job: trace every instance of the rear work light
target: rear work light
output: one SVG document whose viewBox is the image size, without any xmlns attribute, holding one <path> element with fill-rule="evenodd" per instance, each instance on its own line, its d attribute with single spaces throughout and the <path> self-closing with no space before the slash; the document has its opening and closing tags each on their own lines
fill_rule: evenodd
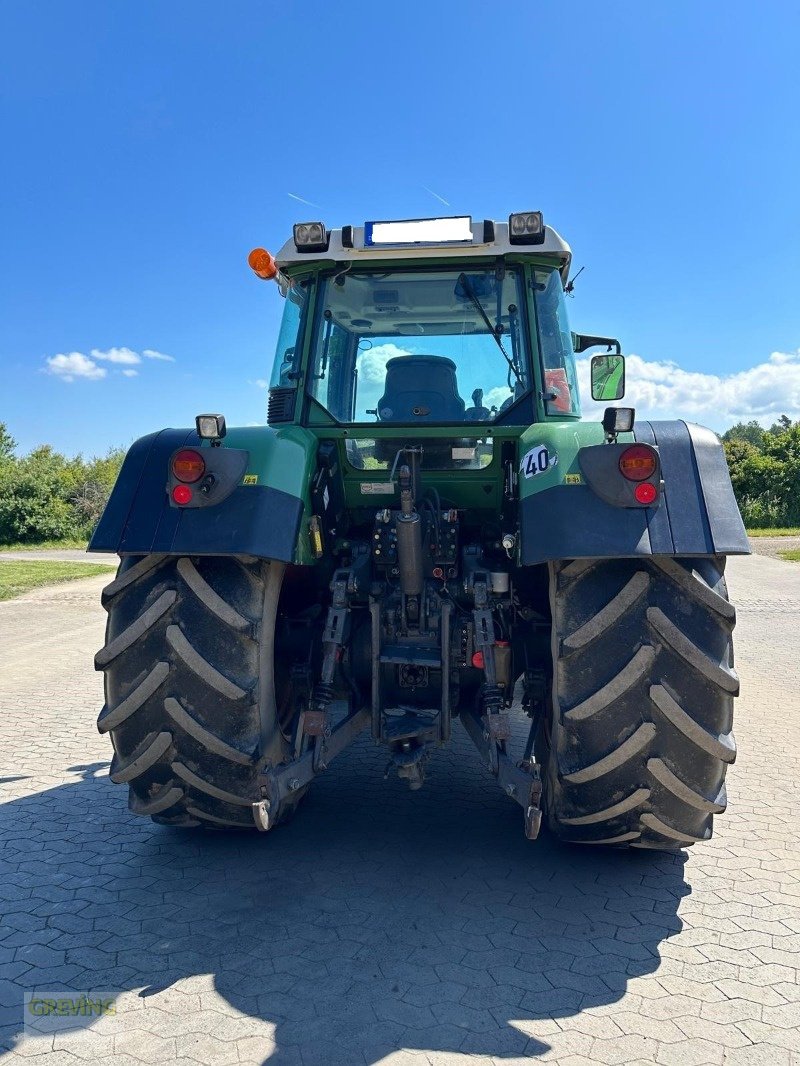
<svg viewBox="0 0 800 1066">
<path fill-rule="evenodd" d="M 205 462 L 202 456 L 198 451 L 191 449 L 181 449 L 174 457 L 172 461 L 172 473 L 177 480 L 184 483 L 195 483 L 205 474 Z"/>
<path fill-rule="evenodd" d="M 619 470 L 625 478 L 631 481 L 641 482 L 650 478 L 655 474 L 657 467 L 656 453 L 648 446 L 638 444 L 625 449 L 619 457 Z"/>
<path fill-rule="evenodd" d="M 316 252 L 327 251 L 329 244 L 329 235 L 324 222 L 308 222 L 295 224 L 293 228 L 294 243 L 298 252 Z"/>
<path fill-rule="evenodd" d="M 537 211 L 533 212 L 514 213 L 510 215 L 508 224 L 509 240 L 511 244 L 542 244 L 546 237 L 542 213 Z"/>
</svg>

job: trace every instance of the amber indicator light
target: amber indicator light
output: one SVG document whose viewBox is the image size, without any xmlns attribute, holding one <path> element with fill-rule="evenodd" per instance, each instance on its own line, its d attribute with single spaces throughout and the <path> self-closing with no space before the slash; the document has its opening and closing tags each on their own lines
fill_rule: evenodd
<svg viewBox="0 0 800 1066">
<path fill-rule="evenodd" d="M 182 449 L 174 455 L 172 462 L 172 472 L 176 479 L 185 483 L 194 483 L 202 477 L 205 471 L 205 461 L 199 452 L 192 449 Z"/>
<path fill-rule="evenodd" d="M 644 445 L 633 445 L 621 453 L 619 460 L 619 470 L 625 478 L 632 481 L 643 481 L 653 476 L 657 466 L 656 454 L 648 447 Z"/>
</svg>

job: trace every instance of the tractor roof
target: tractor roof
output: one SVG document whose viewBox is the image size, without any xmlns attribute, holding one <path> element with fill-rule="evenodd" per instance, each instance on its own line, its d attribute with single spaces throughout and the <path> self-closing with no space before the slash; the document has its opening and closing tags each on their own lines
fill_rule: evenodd
<svg viewBox="0 0 800 1066">
<path fill-rule="evenodd" d="M 275 257 L 278 267 L 282 269 L 303 264 L 326 262 L 349 262 L 367 264 L 388 260 L 438 258 L 459 258 L 481 256 L 528 255 L 552 260 L 559 270 L 566 285 L 571 257 L 570 247 L 553 228 L 544 225 L 543 240 L 539 243 L 513 243 L 509 238 L 509 222 L 464 220 L 465 232 L 471 234 L 471 239 L 455 241 L 427 240 L 379 244 L 371 242 L 373 228 L 379 226 L 400 226 L 406 223 L 367 223 L 363 226 L 350 226 L 326 230 L 328 245 L 326 251 L 319 248 L 298 250 L 294 237 L 286 242 Z M 457 220 L 408 220 L 413 223 L 424 222 L 453 222 Z"/>
</svg>

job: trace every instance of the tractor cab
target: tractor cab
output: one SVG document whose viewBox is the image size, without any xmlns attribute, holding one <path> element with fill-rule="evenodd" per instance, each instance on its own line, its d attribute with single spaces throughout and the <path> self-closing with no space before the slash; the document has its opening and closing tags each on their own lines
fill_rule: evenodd
<svg viewBox="0 0 800 1066">
<path fill-rule="evenodd" d="M 292 421 L 308 426 L 391 428 L 436 426 L 485 430 L 489 427 L 526 426 L 549 417 L 580 417 L 574 350 L 563 301 L 570 256 L 569 248 L 536 212 L 510 216 L 508 223 L 475 222 L 470 218 L 374 223 L 328 231 L 321 222 L 296 225 L 293 237 L 261 274 L 276 278 L 286 301 L 270 389 L 270 424 Z"/>
</svg>

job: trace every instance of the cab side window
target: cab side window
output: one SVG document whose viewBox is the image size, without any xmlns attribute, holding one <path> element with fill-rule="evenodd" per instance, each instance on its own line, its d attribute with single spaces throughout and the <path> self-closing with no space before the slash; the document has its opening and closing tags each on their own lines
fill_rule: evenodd
<svg viewBox="0 0 800 1066">
<path fill-rule="evenodd" d="M 543 366 L 543 379 L 547 413 L 553 415 L 562 414 L 579 415 L 580 410 L 575 359 L 560 274 L 557 270 L 535 270 L 533 280 L 540 352 Z"/>
</svg>

